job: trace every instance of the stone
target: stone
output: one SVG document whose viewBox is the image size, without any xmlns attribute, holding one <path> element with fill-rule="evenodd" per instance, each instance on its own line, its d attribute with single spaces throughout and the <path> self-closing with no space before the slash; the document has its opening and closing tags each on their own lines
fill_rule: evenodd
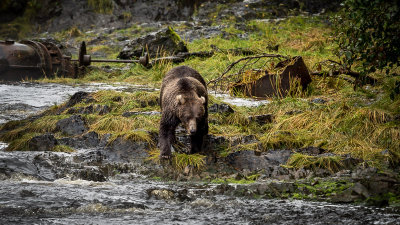
<svg viewBox="0 0 400 225">
<path fill-rule="evenodd" d="M 129 161 L 133 159 L 138 162 L 142 161 L 142 162 L 149 156 L 148 152 L 149 146 L 149 144 L 145 142 L 135 142 L 130 140 L 126 140 L 122 138 L 118 138 L 110 143 L 109 143 L 107 147 L 108 151 L 107 152 L 107 156 L 110 160 L 115 161 L 129 162 Z"/>
<path fill-rule="evenodd" d="M 71 96 L 69 100 L 66 104 L 67 109 L 68 108 L 73 106 L 78 103 L 83 101 L 83 100 L 88 98 L 89 94 L 88 92 L 78 91 L 80 92 L 77 92 L 73 95 Z"/>
<path fill-rule="evenodd" d="M 52 134 L 48 133 L 34 137 L 28 142 L 29 150 L 34 151 L 51 151 L 58 143 L 56 139 Z"/>
<path fill-rule="evenodd" d="M 316 98 L 314 99 L 313 99 L 309 102 L 316 104 L 324 104 L 328 101 L 321 98 Z"/>
<path fill-rule="evenodd" d="M 149 34 L 150 35 L 143 36 L 131 41 L 130 43 L 124 46 L 123 50 L 119 53 L 118 58 L 123 59 L 130 59 L 134 58 L 136 59 L 142 56 L 146 52 L 152 57 L 168 55 L 172 55 L 176 54 L 180 52 L 189 52 L 186 46 L 179 36 L 175 32 L 172 28 L 168 27 L 157 32 Z"/>
<path fill-rule="evenodd" d="M 263 125 L 267 123 L 272 123 L 274 119 L 274 115 L 270 114 L 262 114 L 264 115 L 260 115 L 250 116 L 249 119 L 251 121 L 257 122 L 259 125 Z"/>
<path fill-rule="evenodd" d="M 22 198 L 29 197 L 34 197 L 38 196 L 33 192 L 28 190 L 21 190 L 19 193 L 19 194 Z"/>
<path fill-rule="evenodd" d="M 82 134 L 87 131 L 87 129 L 84 121 L 80 115 L 73 115 L 70 117 L 65 119 L 59 120 L 56 124 L 56 130 L 68 135 L 78 135 Z"/>
<path fill-rule="evenodd" d="M 368 190 L 365 186 L 358 182 L 356 183 L 355 183 L 353 187 L 351 188 L 353 188 L 353 192 L 354 192 L 359 195 L 364 197 L 365 198 L 369 198 L 370 196 L 370 194 Z"/>
<path fill-rule="evenodd" d="M 107 179 L 98 167 L 90 166 L 85 166 L 83 169 L 75 170 L 73 174 L 76 177 L 74 178 L 85 180 L 99 182 L 103 182 L 107 180 Z"/>
<path fill-rule="evenodd" d="M 227 114 L 234 113 L 234 111 L 231 106 L 228 105 L 224 103 L 220 104 L 216 104 L 216 103 L 212 105 L 209 108 L 209 112 L 212 113 L 225 113 Z"/>
<path fill-rule="evenodd" d="M 258 155 L 253 151 L 240 151 L 229 154 L 227 158 L 228 163 L 238 170 L 245 170 L 247 169 L 251 171 L 256 171 L 260 170 L 273 171 L 270 175 L 274 177 L 282 175 L 287 175 L 289 174 L 286 168 L 279 167 L 281 164 L 285 164 L 289 158 L 292 153 L 290 150 L 277 150 L 275 151 L 271 151 Z"/>
<path fill-rule="evenodd" d="M 96 132 L 92 131 L 87 133 L 86 133 L 81 136 L 75 137 L 66 137 L 58 139 L 58 142 L 61 144 L 70 146 L 77 149 L 88 148 L 103 147 L 106 145 L 100 143 L 100 141 L 101 141 L 99 136 Z"/>
</svg>

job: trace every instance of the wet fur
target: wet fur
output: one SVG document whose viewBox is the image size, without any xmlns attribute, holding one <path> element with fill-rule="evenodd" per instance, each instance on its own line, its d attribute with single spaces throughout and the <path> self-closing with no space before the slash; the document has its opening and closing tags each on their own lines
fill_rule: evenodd
<svg viewBox="0 0 400 225">
<path fill-rule="evenodd" d="M 185 123 L 184 118 L 190 117 L 194 113 L 195 114 L 201 112 L 197 120 L 197 128 L 195 133 L 190 135 L 191 143 L 190 153 L 195 153 L 201 151 L 204 137 L 208 132 L 208 98 L 206 84 L 204 80 L 198 72 L 186 66 L 180 66 L 172 69 L 166 74 L 163 80 L 160 95 L 160 106 L 162 110 L 162 117 L 160 122 L 159 135 L 159 142 L 162 158 L 169 158 L 171 155 L 171 146 L 176 142 L 175 131 L 176 127 L 181 123 Z M 176 97 L 180 95 L 184 98 L 184 104 L 180 104 Z M 202 96 L 206 99 L 204 103 L 198 99 Z"/>
</svg>

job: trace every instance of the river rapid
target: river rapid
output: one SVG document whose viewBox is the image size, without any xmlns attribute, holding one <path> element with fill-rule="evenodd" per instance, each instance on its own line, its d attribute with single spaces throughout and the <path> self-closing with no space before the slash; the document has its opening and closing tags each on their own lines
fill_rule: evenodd
<svg viewBox="0 0 400 225">
<path fill-rule="evenodd" d="M 60 179 L 53 179 L 48 176 L 32 176 L 23 172 L 32 164 L 24 163 L 43 153 L 39 152 L 4 152 L 5 144 L 0 142 L 0 173 L 17 164 L 21 173 L 8 177 L 0 174 L 0 224 L 185 224 L 400 224 L 400 214 L 392 208 L 378 208 L 359 205 L 341 204 L 336 204 L 287 199 L 262 199 L 255 196 L 250 198 L 219 194 L 215 190 L 220 185 L 198 182 L 163 182 L 155 178 L 149 178 L 135 172 L 121 173 L 111 177 L 103 182 L 88 181 L 71 177 L 64 177 Z M 101 89 L 111 89 L 125 91 L 139 90 L 144 87 L 131 87 L 100 84 L 85 86 L 73 86 L 54 84 L 24 83 L 14 83 L 12 84 L 0 84 L 0 124 L 13 120 L 21 119 L 39 112 L 55 104 L 59 104 L 67 100 L 69 96 L 78 91 L 93 91 Z M 74 153 L 51 153 L 55 155 L 65 157 L 65 162 L 71 161 L 80 154 L 85 154 L 86 149 L 81 149 Z"/>
</svg>

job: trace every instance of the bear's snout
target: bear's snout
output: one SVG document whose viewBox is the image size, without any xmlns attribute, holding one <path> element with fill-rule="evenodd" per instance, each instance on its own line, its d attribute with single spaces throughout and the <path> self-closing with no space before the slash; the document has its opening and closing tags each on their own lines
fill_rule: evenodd
<svg viewBox="0 0 400 225">
<path fill-rule="evenodd" d="M 188 126 L 188 133 L 191 134 L 195 134 L 197 130 L 196 122 L 197 121 L 193 119 L 189 121 Z"/>
</svg>

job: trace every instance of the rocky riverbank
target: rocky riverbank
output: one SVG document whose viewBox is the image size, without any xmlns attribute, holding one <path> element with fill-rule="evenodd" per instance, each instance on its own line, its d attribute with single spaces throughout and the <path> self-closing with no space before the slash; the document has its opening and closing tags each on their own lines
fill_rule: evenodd
<svg viewBox="0 0 400 225">
<path fill-rule="evenodd" d="M 65 103 L 32 117 L 19 121 L 14 121 L 4 124 L 0 132 L 2 140 L 10 143 L 2 152 L 0 163 L 1 179 L 6 180 L 14 177 L 25 176 L 40 180 L 51 181 L 68 178 L 74 180 L 79 179 L 98 182 L 104 182 L 120 174 L 133 173 L 141 174 L 149 178 L 183 182 L 203 182 L 217 185 L 207 191 L 213 194 L 267 198 L 289 198 L 319 200 L 344 203 L 365 202 L 382 206 L 398 203 L 400 181 L 396 173 L 388 169 L 383 170 L 368 166 L 367 162 L 345 155 L 339 156 L 316 147 L 285 149 L 264 149 L 261 143 L 254 135 L 224 136 L 208 135 L 203 158 L 192 158 L 195 162 L 185 161 L 185 154 L 176 153 L 174 160 L 184 160 L 180 165 L 177 161 L 167 162 L 159 162 L 155 148 L 157 141 L 157 122 L 146 125 L 148 119 L 157 120 L 159 116 L 156 94 L 147 91 L 146 98 L 132 100 L 136 111 L 115 111 L 120 103 L 126 101 L 126 95 L 111 91 L 103 91 L 103 97 L 99 97 L 98 93 L 77 92 Z M 118 134 L 105 132 L 111 128 L 95 129 L 90 124 L 94 117 L 99 117 L 95 120 L 131 118 L 142 125 L 136 130 Z M 227 117 L 235 111 L 223 102 L 212 104 L 209 111 L 215 116 Z M 292 162 L 298 154 L 311 157 L 322 162 L 298 167 Z M 248 119 L 259 125 L 274 123 L 272 115 L 258 115 Z M 185 152 L 188 140 L 182 128 L 177 136 L 182 145 L 176 147 L 176 151 Z M 115 121 L 107 120 L 107 126 L 126 126 Z M 176 196 L 175 190 L 167 190 L 170 196 Z M 244 146 L 259 146 L 252 150 L 247 150 Z M 211 119 L 210 124 L 219 124 L 218 120 Z M 40 123 L 45 120 L 52 125 Z M 107 104 L 101 103 L 108 97 Z M 23 153 L 11 150 L 25 150 Z M 226 153 L 226 148 L 233 149 Z"/>
</svg>

